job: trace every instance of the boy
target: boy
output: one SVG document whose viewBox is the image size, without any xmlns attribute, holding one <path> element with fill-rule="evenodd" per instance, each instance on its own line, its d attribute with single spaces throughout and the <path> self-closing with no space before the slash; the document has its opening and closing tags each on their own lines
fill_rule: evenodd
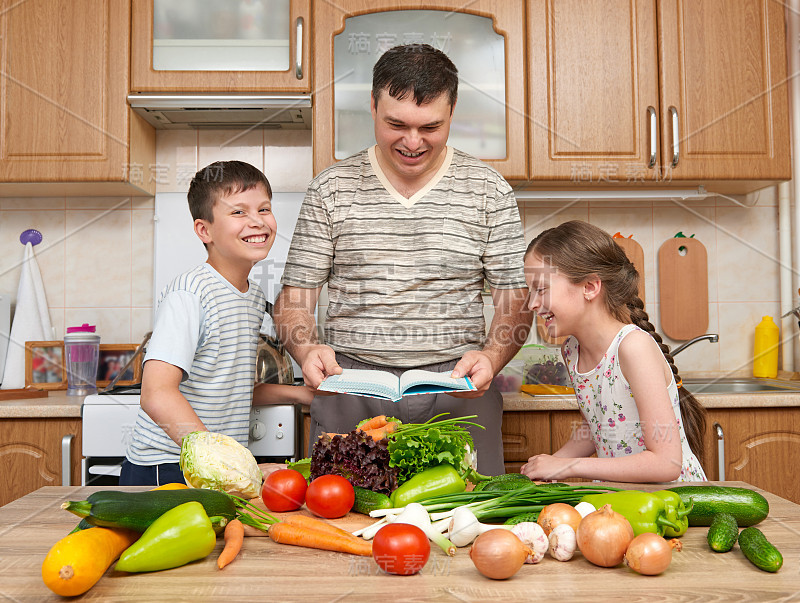
<svg viewBox="0 0 800 603">
<path fill-rule="evenodd" d="M 197 172 L 190 185 L 188 199 L 196 233 L 208 251 L 207 262 L 177 277 L 161 294 L 152 337 L 148 345 L 143 372 L 141 406 L 122 467 L 119 485 L 155 485 L 184 481 L 178 462 L 182 437 L 193 431 L 206 430 L 227 434 L 247 446 L 251 400 L 258 404 L 269 403 L 262 388 L 282 386 L 259 386 L 254 393 L 256 347 L 267 301 L 259 286 L 248 279 L 251 267 L 267 256 L 276 236 L 277 226 L 271 210 L 272 188 L 263 173 L 251 165 L 238 161 L 219 161 Z"/>
</svg>

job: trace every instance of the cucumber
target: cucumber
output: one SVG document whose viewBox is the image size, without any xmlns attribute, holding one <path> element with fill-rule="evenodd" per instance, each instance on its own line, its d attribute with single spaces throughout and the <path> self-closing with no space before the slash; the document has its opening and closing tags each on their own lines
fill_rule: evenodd
<svg viewBox="0 0 800 603">
<path fill-rule="evenodd" d="M 519 523 L 526 522 L 536 523 L 540 512 L 532 512 L 528 513 L 525 513 L 511 517 L 506 520 L 503 525 L 515 525 Z"/>
<path fill-rule="evenodd" d="M 373 510 L 380 509 L 390 509 L 392 506 L 390 499 L 387 495 L 357 486 L 354 486 L 355 499 L 352 509 L 353 511 L 367 515 Z"/>
<path fill-rule="evenodd" d="M 707 540 L 711 549 L 716 552 L 727 552 L 731 550 L 736 542 L 739 534 L 738 525 L 734 516 L 729 513 L 724 512 L 716 515 L 713 519 L 707 534 Z"/>
<path fill-rule="evenodd" d="M 751 526 L 760 522 L 767 517 L 769 510 L 768 501 L 760 494 L 747 488 L 718 486 L 678 486 L 668 489 L 679 494 L 687 509 L 693 500 L 694 505 L 688 516 L 689 526 L 710 526 L 715 516 L 720 513 L 731 513 L 740 527 Z"/>
<path fill-rule="evenodd" d="M 511 473 L 509 474 L 501 474 L 480 482 L 476 485 L 473 491 L 492 490 L 502 490 L 505 488 L 492 486 L 492 488 L 488 487 L 494 484 L 517 483 L 525 485 L 529 485 L 532 483 L 529 478 L 519 473 Z"/>
<path fill-rule="evenodd" d="M 136 492 L 100 491 L 93 493 L 84 501 L 71 501 L 61 504 L 63 508 L 85 519 L 94 526 L 128 528 L 142 533 L 159 517 L 165 512 L 181 504 L 192 501 L 200 502 L 209 517 L 218 516 L 224 517 L 229 521 L 237 517 L 237 512 L 234 500 L 227 494 L 214 490 L 189 488 L 180 490 L 167 490 Z"/>
<path fill-rule="evenodd" d="M 775 546 L 770 543 L 759 529 L 754 527 L 748 527 L 741 531 L 738 539 L 740 547 L 746 558 L 761 570 L 769 572 L 776 572 L 781 568 L 783 561 L 782 555 Z"/>
</svg>

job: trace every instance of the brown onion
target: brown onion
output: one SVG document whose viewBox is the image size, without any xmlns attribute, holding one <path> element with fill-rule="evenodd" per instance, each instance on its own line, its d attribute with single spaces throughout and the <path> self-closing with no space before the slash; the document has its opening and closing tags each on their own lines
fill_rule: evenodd
<svg viewBox="0 0 800 603">
<path fill-rule="evenodd" d="M 571 505 L 564 503 L 554 503 L 544 507 L 538 517 L 537 522 L 543 529 L 546 535 L 549 536 L 552 530 L 557 526 L 563 524 L 570 525 L 576 532 L 582 518 L 579 512 Z"/>
<path fill-rule="evenodd" d="M 671 562 L 673 548 L 679 551 L 683 548 L 681 542 L 674 538 L 668 541 L 654 533 L 642 533 L 634 538 L 630 543 L 624 555 L 625 564 L 637 573 L 645 575 L 658 575 L 667 569 Z"/>
<path fill-rule="evenodd" d="M 522 543 L 520 539 L 509 530 L 501 529 L 494 529 L 479 535 L 472 545 L 469 555 L 478 571 L 485 576 L 492 579 L 506 579 L 514 575 L 522 566 L 528 556 L 532 554 L 531 549 Z"/>
<path fill-rule="evenodd" d="M 613 511 L 610 504 L 606 504 L 600 509 L 584 517 L 579 524 L 577 532 L 577 544 L 583 556 L 593 564 L 603 567 L 613 567 L 621 563 L 629 544 L 634 539 L 634 533 L 630 522 L 622 515 Z"/>
</svg>

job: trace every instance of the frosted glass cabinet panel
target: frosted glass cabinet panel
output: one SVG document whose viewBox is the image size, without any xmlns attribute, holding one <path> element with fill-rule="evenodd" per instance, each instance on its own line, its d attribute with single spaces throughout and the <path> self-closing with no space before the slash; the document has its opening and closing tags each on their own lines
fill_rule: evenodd
<svg viewBox="0 0 800 603">
<path fill-rule="evenodd" d="M 524 65 L 524 0 L 477 0 L 468 3 L 445 1 L 404 0 L 369 2 L 362 0 L 340 0 L 335 3 L 319 2 L 314 4 L 314 173 L 375 143 L 374 126 L 370 111 L 372 68 L 383 52 L 396 45 L 411 43 L 427 43 L 445 52 L 459 70 L 459 91 L 448 143 L 495 166 L 509 181 L 527 178 Z"/>
<path fill-rule="evenodd" d="M 373 122 L 370 112 L 370 96 L 373 66 L 384 51 L 398 44 L 413 43 L 428 43 L 447 54 L 459 70 L 459 93 L 448 144 L 484 159 L 503 159 L 506 155 L 505 106 L 505 72 L 504 37 L 494 32 L 491 18 L 447 11 L 418 10 L 392 12 L 389 20 L 386 13 L 373 13 L 348 18 L 343 32 L 334 36 L 334 85 L 335 159 L 343 159 L 374 143 Z"/>
<path fill-rule="evenodd" d="M 291 29 L 289 0 L 229 0 L 222 2 L 215 0 L 154 0 L 153 39 L 153 69 L 174 71 L 179 70 L 204 71 L 234 70 L 247 71 L 283 71 L 289 69 Z"/>
<path fill-rule="evenodd" d="M 132 59 L 131 92 L 306 92 L 310 89 L 309 74 L 310 0 L 141 0 L 132 0 Z"/>
</svg>

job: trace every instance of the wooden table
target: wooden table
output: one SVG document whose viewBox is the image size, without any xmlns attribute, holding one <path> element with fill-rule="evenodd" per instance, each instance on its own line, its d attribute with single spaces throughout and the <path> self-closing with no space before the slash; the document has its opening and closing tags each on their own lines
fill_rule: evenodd
<svg viewBox="0 0 800 603">
<path fill-rule="evenodd" d="M 800 506 L 765 492 L 771 507 L 769 517 L 758 526 L 784 556 L 784 566 L 776 575 L 760 571 L 746 560 L 737 546 L 727 554 L 711 553 L 705 540 L 707 528 L 691 528 L 683 538 L 683 552 L 674 553 L 672 565 L 664 574 L 654 577 L 639 576 L 623 565 L 604 569 L 591 564 L 579 554 L 568 563 L 557 562 L 548 556 L 538 565 L 525 565 L 513 578 L 503 581 L 490 580 L 479 574 L 468 557 L 468 548 L 459 549 L 455 557 L 449 558 L 434 546 L 428 564 L 419 575 L 406 577 L 383 574 L 370 558 L 275 544 L 267 538 L 246 538 L 239 558 L 221 572 L 215 565 L 222 541 L 207 559 L 179 568 L 155 573 L 132 575 L 110 571 L 81 598 L 102 601 L 353 601 L 485 601 L 494 599 L 527 601 L 538 600 L 573 601 L 688 601 L 733 600 L 742 601 L 793 600 L 800 594 Z M 81 500 L 100 487 L 44 487 L 0 509 L 0 601 L 64 601 L 44 587 L 40 573 L 41 563 L 51 546 L 74 527 L 77 518 L 59 508 L 64 500 Z M 352 514 L 337 522 L 353 529 L 369 522 L 367 517 Z M 621 486 L 653 491 L 660 486 L 626 484 Z M 742 482 L 726 482 L 730 485 L 750 487 Z"/>
</svg>

